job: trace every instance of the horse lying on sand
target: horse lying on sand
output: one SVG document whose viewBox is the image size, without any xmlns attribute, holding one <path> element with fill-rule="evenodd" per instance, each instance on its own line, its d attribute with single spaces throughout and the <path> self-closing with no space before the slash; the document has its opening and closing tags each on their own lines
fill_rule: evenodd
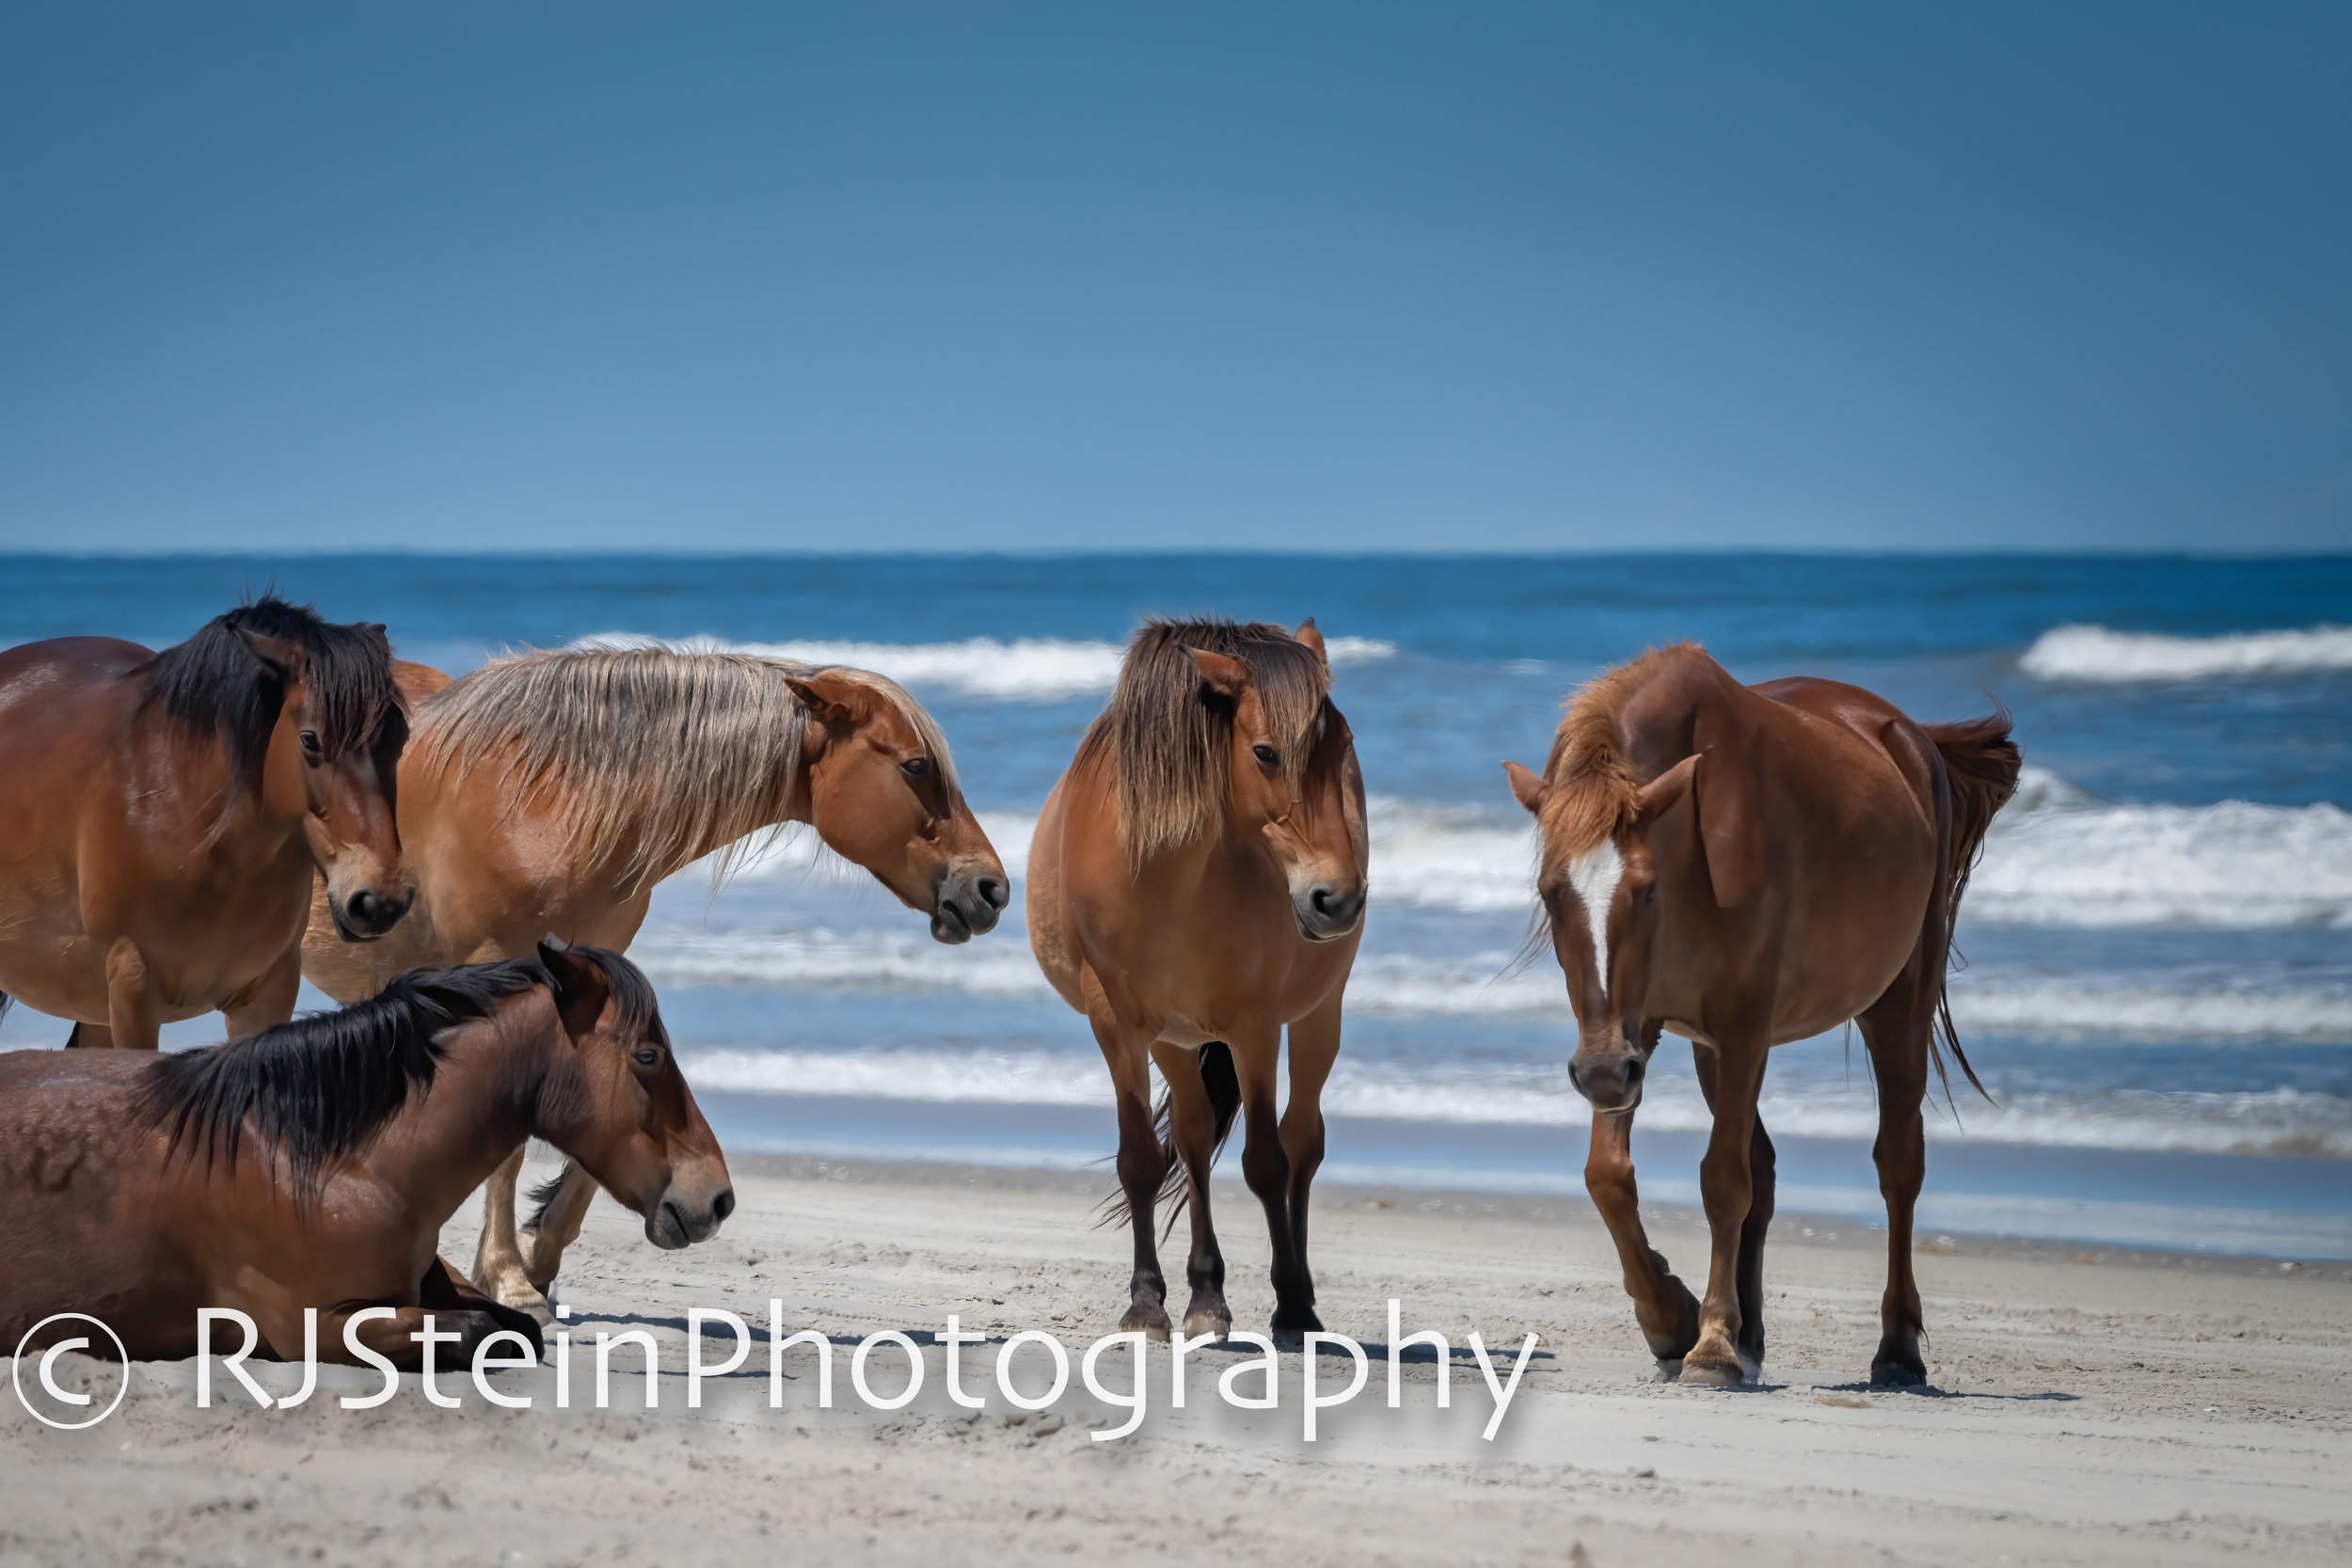
<svg viewBox="0 0 2352 1568">
<path fill-rule="evenodd" d="M 376 940 L 401 919 L 414 896 L 404 871 L 390 792 L 406 729 L 382 626 L 331 626 L 308 610 L 269 595 L 213 620 L 186 641 L 159 654 L 116 639 L 76 637 L 26 644 L 0 654 L 0 993 L 76 1023 L 70 1044 L 154 1049 L 161 1024 L 219 1009 L 232 1037 L 285 1022 L 294 1011 L 314 870 L 324 887 L 330 940 L 342 944 Z"/>
<path fill-rule="evenodd" d="M 1271 625 L 1152 621 L 1131 642 L 1113 696 L 1044 806 L 1030 852 L 1025 895 L 1029 941 L 1047 979 L 1090 1023 L 1116 1088 L 1122 1212 L 1135 1235 L 1130 1303 L 1120 1326 L 1165 1339 L 1172 1331 L 1152 1228 L 1155 1200 L 1189 1189 L 1192 1241 L 1184 1334 L 1224 1337 L 1232 1323 L 1210 1209 L 1209 1170 L 1238 1110 L 1246 1119 L 1245 1177 L 1264 1209 L 1273 1247 L 1274 1329 L 1286 1336 L 1320 1329 L 1307 1252 L 1309 1189 L 1325 1149 L 1319 1095 L 1340 1051 L 1343 993 L 1362 932 L 1368 857 L 1363 787 L 1347 723 L 1330 700 L 1324 641 L 1311 620 L 1294 636 Z M 1289 1037 L 1289 1101 L 1277 1121 L 1275 1096 L 1284 1025 Z M 1155 1116 L 1150 1093 L 1152 1061 L 1168 1087 Z"/>
<path fill-rule="evenodd" d="M 135 1359 L 193 1354 L 199 1308 L 234 1307 L 252 1317 L 270 1354 L 292 1360 L 305 1354 L 305 1308 L 318 1308 L 317 1354 L 346 1362 L 345 1323 L 364 1308 L 392 1308 L 358 1325 L 357 1339 L 402 1367 L 419 1364 L 423 1316 L 460 1335 L 459 1355 L 501 1328 L 540 1342 L 536 1322 L 467 1291 L 435 1255 L 440 1227 L 472 1190 L 531 1135 L 554 1143 L 642 1216 L 651 1243 L 674 1249 L 711 1237 L 735 1203 L 723 1158 L 673 1059 L 649 984 L 625 958 L 597 949 L 545 947 L 529 958 L 401 977 L 375 999 L 228 1043 L 179 1054 L 23 1051 L 0 1055 L 0 1340 L 11 1344 L 52 1312 L 87 1312 L 112 1326 Z"/>
<path fill-rule="evenodd" d="M 822 841 L 930 919 L 935 939 L 954 944 L 993 929 L 1009 897 L 1009 879 L 964 800 L 946 739 L 926 711 L 896 683 L 868 672 L 729 653 L 680 653 L 660 648 L 548 650 L 494 661 L 455 681 L 423 665 L 395 665 L 414 709 L 415 735 L 401 760 L 398 801 L 402 837 L 420 889 L 419 907 L 386 942 L 361 950 L 338 942 L 323 893 L 304 948 L 304 974 L 324 991 L 346 1003 L 373 994 L 402 970 L 528 955 L 542 933 L 623 951 L 644 922 L 655 884 L 697 859 L 790 823 L 811 823 Z M 521 1148 L 491 1179 L 473 1277 L 483 1291 L 549 1323 L 546 1292 L 594 1197 L 595 1182 L 575 1163 L 538 1195 L 538 1213 L 518 1227 L 516 1204 Z"/>
<path fill-rule="evenodd" d="M 1952 933 L 1968 873 L 1994 816 L 2014 792 L 2021 761 L 2006 712 L 1954 724 L 1920 725 L 1871 692 L 1831 681 L 1793 677 L 1744 688 L 1694 644 L 1657 650 L 1584 686 L 1561 722 L 1543 776 L 1506 762 L 1513 792 L 1539 823 L 1542 910 L 1580 1028 L 1569 1078 L 1595 1108 L 1585 1182 L 1615 1242 L 1644 1337 L 1661 1361 L 1679 1360 L 1681 1382 L 1733 1386 L 1754 1373 L 1764 1354 L 1762 1249 L 1773 1209 L 1774 1158 L 1756 1108 L 1769 1048 L 1858 1022 L 1876 1079 L 1881 1126 L 1873 1151 L 1888 1214 L 1889 1270 L 1872 1383 L 1903 1386 L 1925 1382 L 1922 1309 L 1912 1268 L 1913 1213 L 1924 1175 L 1923 1108 L 1931 1062 L 1943 1072 L 1936 1031 L 1974 1085 L 1944 994 Z M 1629 1140 L 1645 1071 L 1662 1029 L 1689 1038 L 1714 1126 L 1700 1175 L 1712 1244 L 1706 1295 L 1697 1302 L 1648 1243 L 1640 1220 Z"/>
</svg>

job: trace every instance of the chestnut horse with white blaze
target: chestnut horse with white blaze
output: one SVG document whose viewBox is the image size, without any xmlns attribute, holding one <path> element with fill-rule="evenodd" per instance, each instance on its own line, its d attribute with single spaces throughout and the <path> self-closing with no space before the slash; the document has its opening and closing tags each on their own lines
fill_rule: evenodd
<svg viewBox="0 0 2352 1568">
<path fill-rule="evenodd" d="M 1953 724 L 1919 725 L 1878 695 L 1838 682 L 1799 677 L 1743 687 L 1694 644 L 1659 649 L 1586 685 L 1568 705 L 1542 777 L 1506 762 L 1514 795 L 1536 817 L 1543 845 L 1539 894 L 1580 1029 L 1569 1078 L 1595 1108 L 1585 1182 L 1616 1244 L 1638 1321 L 1654 1355 L 1681 1363 L 1681 1382 L 1738 1386 L 1764 1357 L 1762 1250 L 1773 1206 L 1773 1149 L 1756 1111 L 1769 1049 L 1856 1022 L 1876 1078 L 1881 1123 L 1874 1154 L 1888 1214 L 1889 1273 L 1871 1381 L 1899 1386 L 1924 1383 L 1922 1310 L 1911 1263 L 1913 1215 L 1926 1164 L 1922 1117 L 1931 1063 L 1942 1070 L 1937 1031 L 1973 1084 L 1944 999 L 1952 932 L 1969 870 L 1994 816 L 2014 791 L 2021 760 L 2006 713 Z M 1700 1174 L 1712 1246 L 1705 1298 L 1697 1302 L 1649 1243 L 1640 1220 L 1629 1138 L 1645 1072 L 1662 1029 L 1688 1038 L 1714 1125 Z"/>
<path fill-rule="evenodd" d="M 746 836 L 800 823 L 928 918 L 936 940 L 957 944 L 993 928 L 1009 897 L 1009 879 L 964 800 L 946 739 L 926 711 L 896 683 L 868 672 L 733 653 L 686 653 L 657 646 L 543 650 L 490 662 L 457 680 L 416 663 L 394 667 L 414 705 L 415 735 L 400 765 L 399 824 L 420 891 L 418 908 L 387 942 L 361 952 L 336 942 L 325 901 L 312 915 L 303 974 L 338 1001 L 372 996 L 403 970 L 528 956 L 543 934 L 620 951 L 636 936 L 657 883 L 702 856 L 723 853 L 722 873 L 748 847 Z M 537 1214 L 519 1224 L 515 1204 L 524 1152 L 518 1148 L 491 1178 L 474 1281 L 501 1302 L 552 1322 L 545 1294 L 594 1197 L 596 1180 L 575 1162 L 540 1195 Z"/>
<path fill-rule="evenodd" d="M 392 793 L 407 726 L 381 625 L 340 626 L 271 595 L 213 620 L 187 641 L 158 654 L 121 640 L 75 636 L 0 652 L 0 1009 L 10 997 L 75 1023 L 70 1044 L 154 1049 L 162 1024 L 218 1009 L 234 1036 L 292 1018 L 315 871 L 325 888 L 329 938 L 337 946 L 377 940 L 400 921 L 414 897 L 402 860 Z"/>
<path fill-rule="evenodd" d="M 1319 1096 L 1340 1050 L 1343 993 L 1362 934 L 1368 859 L 1363 787 L 1347 723 L 1327 696 L 1330 675 L 1323 638 L 1310 620 L 1295 635 L 1259 623 L 1152 621 L 1133 640 L 1112 698 L 1042 809 L 1028 862 L 1025 904 L 1032 950 L 1056 991 L 1088 1018 L 1113 1079 L 1120 1132 L 1118 1170 L 1135 1244 L 1130 1303 L 1120 1327 L 1165 1339 L 1172 1331 L 1153 1232 L 1154 1200 L 1188 1188 L 1192 1241 L 1184 1334 L 1222 1338 L 1232 1324 L 1210 1210 L 1210 1168 L 1238 1109 L 1246 1123 L 1244 1175 L 1264 1209 L 1272 1243 L 1277 1333 L 1320 1331 L 1307 1256 L 1309 1189 L 1326 1148 Z M 1277 1119 L 1276 1088 L 1284 1027 L 1289 1035 L 1289 1100 Z M 1150 1091 L 1153 1061 L 1168 1087 L 1155 1118 Z"/>
<path fill-rule="evenodd" d="M 201 1051 L 144 1056 L 26 1051 L 0 1056 L 0 1338 L 11 1345 L 51 1313 L 87 1312 L 112 1326 L 133 1358 L 183 1357 L 196 1352 L 198 1310 L 232 1307 L 254 1320 L 268 1354 L 294 1361 L 306 1354 L 306 1308 L 318 1311 L 315 1349 L 321 1361 L 355 1363 L 344 1332 L 401 1367 L 419 1365 L 423 1319 L 458 1339 L 442 1369 L 469 1364 L 475 1344 L 504 1331 L 535 1359 L 541 1344 L 537 1322 L 472 1292 L 436 1255 L 441 1226 L 511 1149 L 538 1135 L 572 1154 L 644 1218 L 648 1240 L 671 1249 L 712 1236 L 735 1204 L 724 1159 L 676 1069 L 646 979 L 616 954 L 552 947 L 507 963 L 406 975 L 372 1000 Z"/>
</svg>

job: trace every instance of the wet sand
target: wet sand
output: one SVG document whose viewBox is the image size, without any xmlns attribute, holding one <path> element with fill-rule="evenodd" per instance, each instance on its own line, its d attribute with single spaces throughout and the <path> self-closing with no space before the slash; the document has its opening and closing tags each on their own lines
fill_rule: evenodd
<svg viewBox="0 0 2352 1568">
<path fill-rule="evenodd" d="M 689 1307 L 720 1307 L 836 1337 L 834 1409 L 817 1409 L 811 1353 L 787 1352 L 783 1409 L 770 1409 L 766 1346 L 689 1411 L 683 1377 L 664 1376 L 653 1413 L 628 1356 L 609 1411 L 554 1410 L 548 1368 L 501 1376 L 533 1410 L 491 1409 L 458 1376 L 464 1409 L 429 1406 L 412 1375 L 384 1407 L 343 1411 L 332 1397 L 373 1389 L 375 1373 L 331 1369 L 299 1409 L 262 1412 L 231 1388 L 198 1411 L 190 1364 L 140 1364 L 119 1412 L 88 1433 L 55 1433 L 0 1397 L 0 1562 L 986 1562 L 1050 1557 L 1183 1561 L 1666 1563 L 1707 1551 L 1752 1563 L 2343 1561 L 2352 1550 L 2352 1268 L 1932 1237 L 1919 1254 L 1934 1392 L 1869 1389 L 1883 1241 L 1845 1222 L 1784 1213 L 1768 1258 L 1767 1374 L 1756 1390 L 1729 1393 L 1663 1384 L 1638 1338 L 1606 1236 L 1582 1199 L 1326 1187 L 1311 1220 L 1323 1320 L 1371 1348 L 1370 1380 L 1353 1402 L 1320 1411 L 1318 1441 L 1302 1440 L 1301 1356 L 1285 1355 L 1279 1408 L 1237 1411 L 1216 1398 L 1217 1376 L 1248 1353 L 1194 1352 L 1185 1409 L 1168 1409 L 1166 1352 L 1151 1358 L 1148 1418 L 1127 1438 L 1093 1440 L 1126 1416 L 1082 1387 L 1075 1363 L 1124 1308 L 1125 1233 L 1092 1227 L 1106 1177 L 750 1157 L 735 1161 L 741 1206 L 720 1240 L 679 1254 L 655 1251 L 625 1211 L 601 1200 L 558 1289 L 582 1336 L 648 1325 L 679 1371 Z M 1072 1385 L 1049 1411 L 1015 1410 L 993 1384 L 994 1344 L 962 1352 L 979 1412 L 949 1402 L 938 1347 L 929 1347 L 922 1393 L 899 1411 L 867 1409 L 847 1376 L 853 1341 L 878 1330 L 939 1331 L 951 1311 L 972 1331 L 1046 1330 L 1071 1347 Z M 1217 1191 L 1236 1327 L 1261 1327 L 1271 1306 L 1261 1219 L 1238 1181 Z M 1438 1329 L 1454 1345 L 1449 1409 L 1437 1408 L 1434 1361 L 1406 1364 L 1399 1410 L 1386 1406 L 1387 1299 L 1399 1297 L 1406 1330 Z M 1496 1404 L 1464 1345 L 1474 1329 L 1490 1349 L 1541 1337 L 1494 1442 L 1480 1438 Z M 1687 1279 L 1704 1272 L 1697 1215 L 1656 1205 L 1653 1236 Z M 902 1351 L 876 1352 L 870 1385 L 886 1397 L 906 1381 Z M 444 1236 L 449 1257 L 470 1259 L 470 1210 Z M 112 1370 L 66 1357 L 67 1370 L 110 1395 Z M 1318 1384 L 1343 1386 L 1353 1363 L 1326 1353 Z M 1047 1358 L 1030 1347 L 1015 1387 L 1041 1383 Z M 575 1349 L 574 1405 L 586 1404 L 595 1381 Z M 296 1368 L 261 1369 L 273 1393 L 295 1388 Z M 1122 1349 L 1103 1363 L 1114 1390 L 1131 1376 Z M 1183 1225 L 1163 1258 L 1181 1270 Z"/>
</svg>

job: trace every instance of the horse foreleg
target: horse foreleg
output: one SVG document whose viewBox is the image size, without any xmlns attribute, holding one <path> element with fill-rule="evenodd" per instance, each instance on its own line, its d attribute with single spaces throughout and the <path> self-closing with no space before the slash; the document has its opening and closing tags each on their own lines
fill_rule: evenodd
<svg viewBox="0 0 2352 1568">
<path fill-rule="evenodd" d="M 1186 1337 L 1209 1335 L 1221 1339 L 1231 1331 L 1232 1314 L 1223 1292 L 1225 1267 L 1212 1220 L 1210 1180 L 1221 1117 L 1232 1113 L 1205 1082 L 1202 1053 L 1156 1044 L 1152 1050 L 1170 1096 L 1170 1128 L 1176 1151 L 1184 1164 L 1187 1178 L 1190 1239 L 1187 1274 L 1191 1295 L 1183 1324 Z"/>
<path fill-rule="evenodd" d="M 544 1325 L 555 1321 L 543 1293 L 531 1282 L 520 1249 L 516 1212 L 516 1189 L 526 1151 L 519 1146 L 493 1173 L 485 1184 L 484 1219 L 471 1275 L 475 1285 L 493 1299 L 530 1315 Z"/>
<path fill-rule="evenodd" d="M 374 1316 L 354 1327 L 349 1321 L 371 1305 L 363 1303 L 321 1312 L 318 1324 L 318 1357 L 323 1364 L 364 1365 L 352 1348 L 353 1341 L 385 1357 L 400 1370 L 418 1370 L 421 1364 L 423 1347 L 414 1337 L 426 1329 L 428 1318 L 435 1334 L 458 1334 L 457 1341 L 436 1343 L 435 1379 L 446 1392 L 465 1386 L 474 1349 L 494 1333 L 511 1329 L 539 1349 L 535 1336 L 479 1307 L 407 1306 L 394 1307 L 390 1316 Z M 300 1329 L 295 1328 L 294 1343 L 300 1344 Z"/>
<path fill-rule="evenodd" d="M 1637 1323 L 1653 1355 L 1661 1361 L 1681 1360 L 1698 1339 L 1699 1303 L 1648 1242 L 1639 1215 L 1638 1191 L 1629 1146 L 1634 1112 L 1595 1112 L 1584 1175 L 1587 1189 L 1619 1253 L 1625 1290 L 1635 1305 Z"/>
<path fill-rule="evenodd" d="M 1765 1354 L 1765 1333 L 1763 1322 L 1763 1249 L 1775 1207 L 1776 1155 L 1758 1114 L 1751 1141 L 1751 1198 L 1748 1215 L 1742 1226 L 1738 1274 L 1738 1294 L 1741 1316 L 1740 1348 L 1747 1357 L 1760 1363 Z M 1702 1047 L 1693 1053 L 1696 1075 L 1710 1112 L 1716 1105 L 1716 1055 Z"/>
<path fill-rule="evenodd" d="M 1931 1011 L 1907 979 L 1900 981 L 1858 1019 L 1876 1079 L 1881 1126 L 1872 1150 L 1888 1215 L 1888 1278 L 1882 1304 L 1882 1339 L 1871 1364 L 1872 1384 L 1899 1386 L 1925 1384 L 1926 1371 L 1920 1347 L 1924 1332 L 1923 1312 L 1913 1267 L 1914 1212 L 1924 1179 L 1925 1151 L 1922 1109 L 1926 1094 Z"/>
<path fill-rule="evenodd" d="M 1271 1277 L 1277 1299 L 1271 1325 L 1277 1336 L 1288 1337 L 1323 1329 L 1313 1308 L 1312 1284 L 1296 1243 L 1297 1233 L 1290 1213 L 1291 1163 L 1283 1142 L 1275 1097 L 1280 1034 L 1279 1025 L 1252 1026 L 1247 1030 L 1229 1030 L 1229 1043 L 1234 1057 L 1245 1127 L 1244 1171 L 1246 1180 L 1264 1210 L 1272 1249 Z"/>
<path fill-rule="evenodd" d="M 1121 1332 L 1140 1331 L 1152 1339 L 1168 1340 L 1172 1325 L 1165 1307 L 1167 1286 L 1159 1262 L 1153 1230 L 1158 1196 L 1167 1173 L 1168 1157 L 1160 1143 L 1150 1097 L 1150 1061 L 1147 1042 L 1120 1025 L 1105 1008 L 1089 1016 L 1113 1081 L 1120 1136 L 1117 1168 L 1129 1213 L 1134 1247 L 1130 1305 L 1120 1323 Z"/>
<path fill-rule="evenodd" d="M 1288 1027 L 1289 1092 L 1279 1130 L 1288 1165 L 1287 1203 L 1294 1245 L 1309 1307 L 1314 1299 L 1308 1239 L 1311 1183 L 1326 1153 L 1326 1129 L 1319 1100 L 1340 1050 L 1342 1012 L 1340 997 L 1336 992 L 1321 1008 Z"/>
<path fill-rule="evenodd" d="M 544 1293 L 557 1276 L 564 1251 L 577 1240 L 598 1187 L 596 1180 L 579 1162 L 567 1159 L 562 1173 L 529 1224 L 518 1231 L 518 1243 L 528 1279 L 534 1289 Z"/>
<path fill-rule="evenodd" d="M 295 1008 L 301 978 L 301 950 L 298 944 L 289 949 L 270 970 L 219 1007 L 230 1039 L 241 1038 L 291 1021 Z"/>
<path fill-rule="evenodd" d="M 1684 1358 L 1681 1381 L 1708 1386 L 1738 1386 L 1747 1376 L 1739 1354 L 1743 1320 L 1740 1291 L 1741 1255 L 1755 1192 L 1756 1106 L 1768 1050 L 1760 1039 L 1722 1041 L 1716 1049 L 1713 1129 L 1701 1167 L 1701 1189 L 1711 1242 L 1708 1282 L 1700 1307 L 1698 1341 Z"/>
<path fill-rule="evenodd" d="M 151 989 L 144 957 L 129 939 L 118 939 L 109 945 L 105 961 L 108 1009 L 107 1042 L 118 1048 L 157 1050 L 163 1014 Z M 94 1033 L 84 1044 L 100 1044 Z"/>
</svg>

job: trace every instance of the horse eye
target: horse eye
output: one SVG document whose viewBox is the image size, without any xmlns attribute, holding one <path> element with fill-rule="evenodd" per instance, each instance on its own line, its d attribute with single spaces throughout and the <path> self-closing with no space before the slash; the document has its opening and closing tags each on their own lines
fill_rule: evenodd
<svg viewBox="0 0 2352 1568">
<path fill-rule="evenodd" d="M 299 739 L 306 755 L 317 759 L 322 753 L 322 747 L 315 731 L 304 730 L 299 733 Z"/>
<path fill-rule="evenodd" d="M 1279 761 L 1279 755 L 1272 746 L 1260 744 L 1253 747 L 1253 752 L 1258 761 L 1263 765 L 1269 768 L 1276 766 Z"/>
<path fill-rule="evenodd" d="M 911 777 L 920 778 L 928 774 L 930 770 L 929 758 L 919 755 L 909 759 L 901 764 L 902 771 Z"/>
<path fill-rule="evenodd" d="M 658 1068 L 661 1062 L 661 1053 L 658 1047 L 647 1046 L 640 1048 L 633 1053 L 633 1059 L 638 1066 L 649 1069 Z"/>
<path fill-rule="evenodd" d="M 1640 900 L 1643 906 L 1646 907 L 1654 904 L 1656 897 L 1656 889 L 1655 884 L 1643 888 Z"/>
</svg>

